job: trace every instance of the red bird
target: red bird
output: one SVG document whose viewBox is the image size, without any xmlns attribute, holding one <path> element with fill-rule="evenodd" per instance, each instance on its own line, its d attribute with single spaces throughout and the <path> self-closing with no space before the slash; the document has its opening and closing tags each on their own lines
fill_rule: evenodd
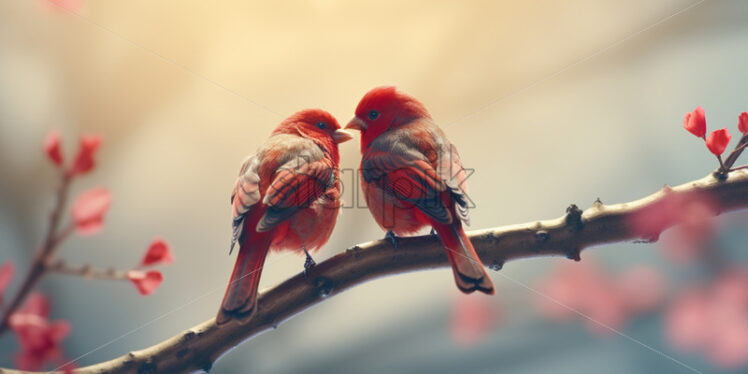
<svg viewBox="0 0 748 374">
<path fill-rule="evenodd" d="M 317 250 L 328 241 L 336 222 L 340 207 L 341 185 L 338 167 L 339 163 L 338 144 L 351 139 L 351 135 L 342 130 L 333 115 L 318 109 L 310 109 L 295 113 L 281 123 L 256 153 L 248 157 L 242 165 L 231 196 L 233 223 L 232 250 L 237 240 L 240 245 L 238 257 L 220 309 L 216 319 L 219 324 L 224 323 L 233 317 L 249 315 L 256 310 L 256 297 L 261 272 L 268 249 L 302 251 L 306 253 L 305 273 L 314 264 L 308 252 Z"/>
<path fill-rule="evenodd" d="M 440 238 L 452 267 L 457 287 L 466 294 L 477 290 L 489 294 L 494 294 L 493 284 L 463 229 L 463 222 L 468 224 L 468 204 L 465 181 L 467 176 L 458 152 L 439 127 L 435 124 L 427 110 L 418 100 L 391 87 L 379 87 L 371 90 L 363 97 L 356 108 L 355 116 L 345 128 L 360 130 L 362 159 L 361 163 L 362 187 L 369 208 L 376 221 L 387 232 L 387 236 L 397 248 L 397 235 L 412 234 L 429 225 Z"/>
</svg>

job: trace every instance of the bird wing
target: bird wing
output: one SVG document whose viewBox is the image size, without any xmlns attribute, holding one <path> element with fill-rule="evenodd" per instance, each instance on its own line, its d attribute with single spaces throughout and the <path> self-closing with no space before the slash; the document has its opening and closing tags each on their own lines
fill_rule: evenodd
<svg viewBox="0 0 748 374">
<path fill-rule="evenodd" d="M 325 159 L 312 160 L 308 157 L 295 157 L 277 169 L 273 175 L 273 179 L 262 202 L 268 207 L 257 226 L 257 231 L 260 232 L 269 230 L 301 209 L 305 208 L 322 196 L 329 187 L 333 185 L 335 178 L 334 170 Z"/>
<path fill-rule="evenodd" d="M 465 168 L 456 147 L 442 135 L 442 140 L 438 148 L 437 171 L 440 178 L 445 183 L 449 190 L 453 201 L 455 202 L 456 214 L 466 225 L 470 225 L 469 210 L 471 203 L 468 193 L 467 179 L 473 171 Z"/>
<path fill-rule="evenodd" d="M 249 210 L 260 201 L 261 196 L 259 182 L 260 184 L 260 178 L 257 172 L 259 164 L 259 158 L 255 155 L 251 155 L 245 159 L 242 165 L 231 194 L 232 216 L 232 237 L 231 250 L 242 235 L 243 221 Z"/>
<path fill-rule="evenodd" d="M 448 209 L 440 198 L 440 193 L 446 190 L 447 186 L 431 162 L 417 146 L 408 140 L 414 137 L 396 136 L 390 136 L 372 143 L 362 158 L 362 176 L 365 182 L 375 184 L 381 189 L 397 198 L 410 203 L 440 223 L 449 223 L 453 220 Z"/>
</svg>

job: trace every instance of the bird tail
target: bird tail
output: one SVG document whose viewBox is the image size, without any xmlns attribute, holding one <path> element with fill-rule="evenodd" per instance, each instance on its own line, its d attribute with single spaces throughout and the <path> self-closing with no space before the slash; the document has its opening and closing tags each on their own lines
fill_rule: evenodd
<svg viewBox="0 0 748 374">
<path fill-rule="evenodd" d="M 455 281 L 458 288 L 463 292 L 468 294 L 477 291 L 492 295 L 495 292 L 492 280 L 487 273 L 472 244 L 463 229 L 461 224 L 458 220 L 450 224 L 434 224 L 433 226 L 445 249 L 453 270 Z"/>
<path fill-rule="evenodd" d="M 236 262 L 220 309 L 216 318 L 217 324 L 222 324 L 235 317 L 245 317 L 251 314 L 256 310 L 258 285 L 265 258 L 269 250 L 272 236 L 268 233 L 246 232 L 254 230 L 246 230 L 245 234 L 249 236 L 242 241 Z"/>
</svg>

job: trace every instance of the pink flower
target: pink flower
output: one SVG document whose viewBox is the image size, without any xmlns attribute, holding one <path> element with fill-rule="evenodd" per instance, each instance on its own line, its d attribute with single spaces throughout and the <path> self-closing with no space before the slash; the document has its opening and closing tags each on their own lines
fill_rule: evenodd
<svg viewBox="0 0 748 374">
<path fill-rule="evenodd" d="M 12 281 L 15 271 L 15 265 L 10 261 L 6 261 L 0 268 L 0 304 L 1 306 L 4 296 L 4 292 L 9 285 Z"/>
<path fill-rule="evenodd" d="M 175 260 L 171 253 L 169 245 L 166 242 L 159 238 L 156 238 L 150 245 L 141 262 L 141 266 L 146 266 L 153 265 L 161 263 L 173 263 Z"/>
<path fill-rule="evenodd" d="M 127 272 L 127 277 L 134 285 L 141 295 L 149 295 L 156 291 L 156 290 L 163 280 L 161 272 L 155 270 L 146 272 L 137 270 L 132 270 Z"/>
<path fill-rule="evenodd" d="M 109 191 L 104 188 L 94 188 L 81 193 L 76 199 L 72 208 L 72 214 L 75 225 L 76 232 L 81 235 L 92 235 L 100 231 L 103 226 L 104 216 L 111 204 L 111 197 Z"/>
<path fill-rule="evenodd" d="M 68 172 L 69 176 L 81 175 L 86 173 L 93 169 L 95 165 L 94 156 L 95 151 L 97 150 L 101 143 L 101 137 L 97 135 L 85 135 L 80 137 L 80 147 L 73 164 Z"/>
<path fill-rule="evenodd" d="M 596 264 L 588 259 L 580 263 L 565 263 L 543 280 L 539 288 L 543 296 L 538 299 L 541 314 L 556 320 L 564 320 L 574 317 L 583 319 L 590 330 L 594 332 L 607 335 L 623 326 L 630 317 L 654 309 L 661 300 L 664 288 L 661 278 L 653 269 L 643 267 L 633 268 L 617 278 L 604 273 Z"/>
<path fill-rule="evenodd" d="M 9 325 L 16 334 L 21 350 L 16 356 L 17 366 L 23 370 L 40 370 L 47 362 L 57 362 L 63 358 L 61 344 L 62 340 L 69 335 L 71 328 L 67 321 L 58 321 L 52 322 L 48 320 L 50 306 L 48 300 L 42 295 L 37 293 L 29 296 L 24 306 L 12 315 L 9 320 Z"/>
<path fill-rule="evenodd" d="M 726 127 L 722 129 L 713 131 L 706 139 L 706 143 L 707 147 L 714 155 L 719 156 L 723 154 L 732 137 Z"/>
<path fill-rule="evenodd" d="M 44 150 L 48 158 L 57 166 L 61 166 L 63 162 L 63 158 L 61 153 L 60 136 L 59 132 L 55 131 L 51 131 L 47 136 L 43 144 Z"/>
<path fill-rule="evenodd" d="M 746 112 L 742 112 L 739 116 L 739 121 L 738 128 L 741 133 L 744 134 L 748 133 L 748 113 Z"/>
<path fill-rule="evenodd" d="M 451 322 L 451 329 L 453 340 L 458 344 L 464 346 L 471 346 L 481 342 L 487 337 L 492 329 L 497 325 L 499 318 L 499 312 L 493 303 L 493 299 L 483 294 L 470 294 L 472 295 L 459 294 L 454 301 L 453 306 Z"/>
<path fill-rule="evenodd" d="M 693 112 L 687 113 L 684 119 L 684 123 L 683 127 L 694 135 L 700 138 L 704 137 L 706 133 L 706 126 L 705 115 L 703 107 L 699 106 Z"/>
<path fill-rule="evenodd" d="M 668 338 L 672 344 L 681 349 L 688 350 L 702 349 L 710 333 L 710 328 L 707 322 L 710 312 L 707 298 L 703 290 L 691 290 L 679 298 L 669 309 L 666 314 L 666 330 Z"/>
<path fill-rule="evenodd" d="M 648 266 L 638 265 L 627 270 L 619 276 L 616 282 L 620 293 L 631 310 L 637 312 L 645 312 L 653 309 L 663 300 L 665 288 L 663 277 L 653 268 Z"/>
<path fill-rule="evenodd" d="M 712 219 L 719 211 L 719 204 L 710 195 L 701 193 L 670 193 L 654 204 L 633 214 L 627 223 L 632 233 L 640 237 L 648 239 L 658 239 L 661 232 L 667 228 L 675 225 L 672 235 L 668 235 L 664 244 L 665 253 L 675 261 L 687 262 L 696 258 L 704 249 L 704 244 L 712 235 L 714 230 Z"/>
<path fill-rule="evenodd" d="M 700 352 L 716 365 L 726 368 L 737 368 L 748 364 L 748 304 L 748 271 L 740 270 L 727 272 L 707 288 L 689 290 L 672 305 L 666 315 L 666 332 L 671 343 L 682 350 Z"/>
</svg>

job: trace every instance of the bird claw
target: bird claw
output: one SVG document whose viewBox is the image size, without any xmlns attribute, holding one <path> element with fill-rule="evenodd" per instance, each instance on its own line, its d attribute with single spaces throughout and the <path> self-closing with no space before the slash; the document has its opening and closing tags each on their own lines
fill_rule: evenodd
<svg viewBox="0 0 748 374">
<path fill-rule="evenodd" d="M 395 249 L 399 248 L 398 247 L 399 242 L 399 238 L 392 230 L 388 230 L 385 236 L 385 239 L 389 240 L 392 244 Z"/>
<path fill-rule="evenodd" d="M 433 237 L 437 237 L 438 236 L 434 228 L 432 227 L 430 231 L 429 235 Z"/>
<path fill-rule="evenodd" d="M 303 272 L 306 279 L 309 280 L 309 272 L 310 274 L 312 268 L 316 267 L 316 263 L 309 253 L 306 248 L 303 248 L 306 258 L 304 264 L 304 272 Z"/>
</svg>

